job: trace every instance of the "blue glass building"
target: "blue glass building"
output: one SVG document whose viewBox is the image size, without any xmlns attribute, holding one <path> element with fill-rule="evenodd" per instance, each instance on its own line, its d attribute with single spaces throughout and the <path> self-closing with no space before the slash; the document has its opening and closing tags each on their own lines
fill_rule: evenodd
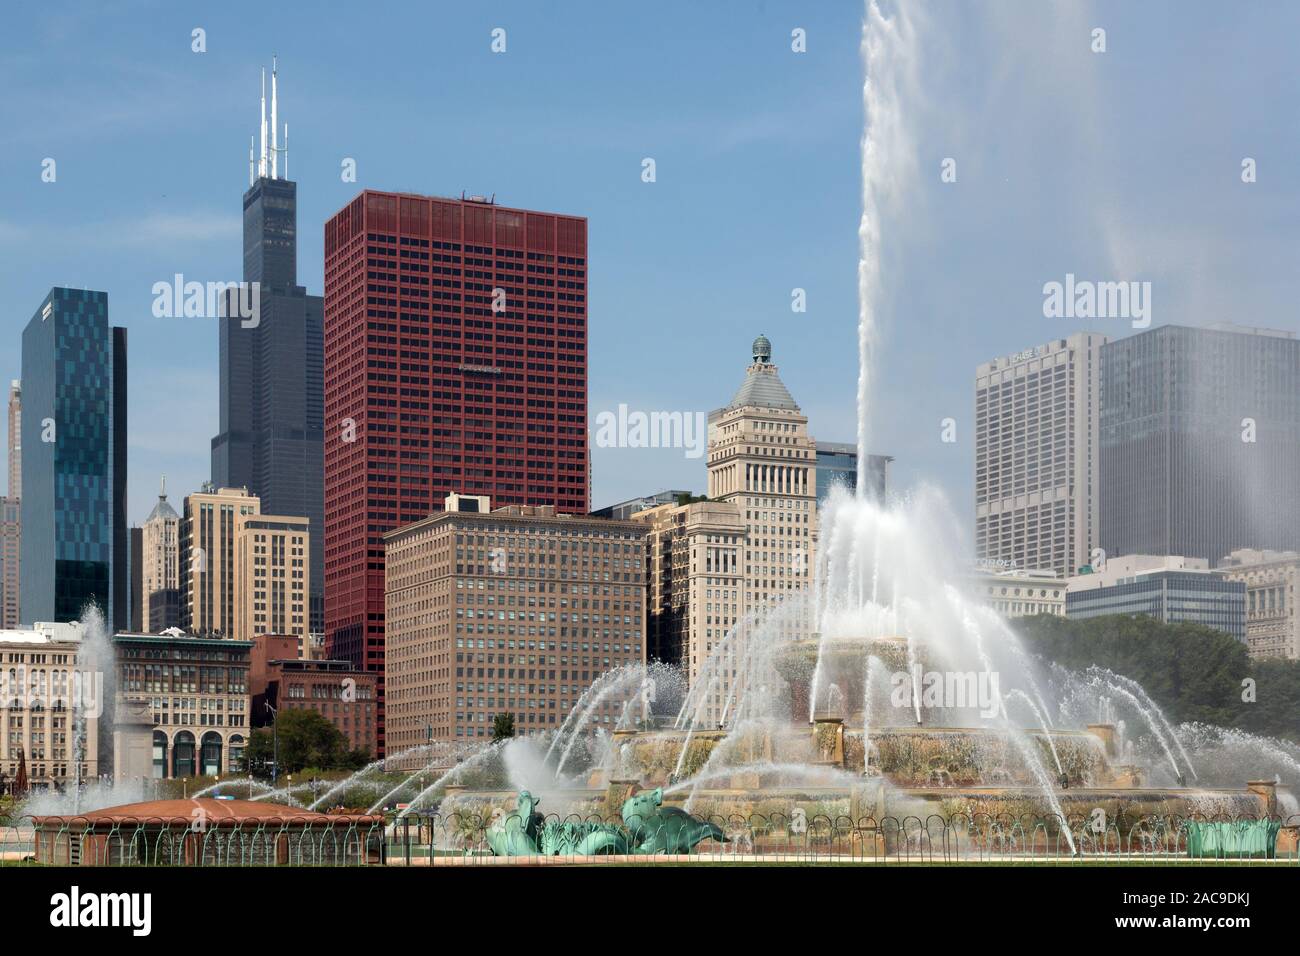
<svg viewBox="0 0 1300 956">
<path fill-rule="evenodd" d="M 858 478 L 858 456 L 856 444 L 818 440 L 816 444 L 816 473 L 817 501 L 820 506 L 829 495 L 832 487 L 837 484 L 842 485 L 851 492 L 855 490 Z M 879 502 L 887 498 L 889 466 L 894 460 L 891 455 L 868 455 L 867 490 L 869 495 Z"/>
<path fill-rule="evenodd" d="M 1246 587 L 1244 582 L 1226 580 L 1217 574 L 1189 571 L 1167 570 L 1138 574 L 1121 578 L 1112 585 L 1083 590 L 1068 590 L 1066 596 L 1066 618 L 1080 619 L 1112 614 L 1147 615 L 1165 623 L 1191 623 L 1204 625 L 1228 633 L 1242 643 L 1246 643 Z"/>
<path fill-rule="evenodd" d="M 129 620 L 128 529 L 126 522 L 126 330 L 109 326 L 107 293 L 54 287 L 28 323 L 22 337 L 22 377 L 24 392 L 22 481 L 23 485 L 20 596 L 24 621 L 69 621 L 78 618 L 88 602 L 98 604 L 110 625 L 124 630 Z"/>
</svg>

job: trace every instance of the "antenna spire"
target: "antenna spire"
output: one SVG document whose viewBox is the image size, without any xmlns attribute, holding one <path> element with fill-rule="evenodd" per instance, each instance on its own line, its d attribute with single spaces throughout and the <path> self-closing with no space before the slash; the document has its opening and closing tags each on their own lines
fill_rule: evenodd
<svg viewBox="0 0 1300 956">
<path fill-rule="evenodd" d="M 278 156 L 279 152 L 278 139 L 278 101 L 277 90 L 278 58 L 273 54 L 271 116 L 271 170 L 270 175 L 272 179 L 278 178 Z"/>
<path fill-rule="evenodd" d="M 262 67 L 262 84 L 260 108 L 260 149 L 255 163 L 253 137 L 250 137 L 250 188 L 254 185 L 257 178 L 279 179 L 288 177 L 288 126 L 286 122 L 281 130 L 278 115 L 278 55 L 273 55 L 269 128 L 270 135 L 268 140 L 266 69 Z M 283 170 L 280 162 L 283 153 Z"/>
<path fill-rule="evenodd" d="M 265 71 L 263 67 L 262 74 L 261 113 L 260 136 L 260 155 L 258 167 L 258 177 L 265 177 L 267 173 L 267 132 Z"/>
</svg>

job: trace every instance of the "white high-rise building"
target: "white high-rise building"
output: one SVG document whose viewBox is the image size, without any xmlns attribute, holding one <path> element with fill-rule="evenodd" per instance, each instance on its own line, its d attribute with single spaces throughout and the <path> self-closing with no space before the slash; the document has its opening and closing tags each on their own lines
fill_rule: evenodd
<svg viewBox="0 0 1300 956">
<path fill-rule="evenodd" d="M 976 447 L 975 467 L 976 559 L 1020 571 L 1050 571 L 1064 577 L 1089 564 L 1100 537 L 1099 502 L 1099 378 L 1102 346 L 1108 337 L 1086 331 L 980 365 L 976 372 L 975 417 Z"/>
</svg>

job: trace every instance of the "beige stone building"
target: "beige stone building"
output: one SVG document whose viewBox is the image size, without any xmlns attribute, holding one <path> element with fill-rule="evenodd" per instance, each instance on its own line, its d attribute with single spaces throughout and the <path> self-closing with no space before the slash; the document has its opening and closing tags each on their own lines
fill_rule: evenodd
<svg viewBox="0 0 1300 956">
<path fill-rule="evenodd" d="M 740 387 L 728 405 L 709 414 L 708 499 L 735 505 L 747 531 L 742 570 L 745 579 L 743 609 L 759 610 L 795 592 L 812 588 L 817 531 L 815 442 L 808 432 L 808 421 L 784 385 L 771 358 L 771 343 L 762 335 L 752 345 L 753 360 Z"/>
<path fill-rule="evenodd" d="M 10 388 L 8 406 L 8 483 L 5 496 L 0 498 L 0 628 L 18 628 L 21 622 L 20 599 L 21 503 L 22 487 L 21 470 L 21 382 L 13 380 Z"/>
<path fill-rule="evenodd" d="M 22 756 L 30 785 L 38 789 L 71 785 L 79 777 L 83 780 L 94 778 L 101 772 L 98 758 L 100 717 L 104 706 L 102 677 L 75 673 L 81 641 L 80 624 L 39 624 L 30 629 L 0 630 L 0 771 L 6 778 L 6 788 L 14 782 Z M 76 762 L 74 711 L 84 706 L 86 732 L 79 769 Z"/>
<path fill-rule="evenodd" d="M 582 693 L 604 672 L 645 660 L 645 527 L 638 523 L 556 513 L 553 507 L 506 507 L 490 511 L 488 498 L 450 495 L 442 512 L 385 534 L 385 681 L 387 750 L 391 754 L 433 740 L 490 739 L 496 713 L 513 713 L 517 735 L 536 736 L 557 730 Z M 622 711 L 623 699 L 609 699 L 592 713 L 591 728 L 613 729 Z"/>
<path fill-rule="evenodd" d="M 7 411 L 8 435 L 8 478 L 7 495 L 18 500 L 22 498 L 21 435 L 21 423 L 22 389 L 20 380 L 12 380 L 9 393 Z"/>
<path fill-rule="evenodd" d="M 983 570 L 970 576 L 968 582 L 975 599 L 1007 618 L 1046 614 L 1065 616 L 1067 581 L 1050 572 L 1029 572 L 1010 570 L 999 571 Z"/>
<path fill-rule="evenodd" d="M 249 494 L 246 489 L 216 488 L 206 482 L 203 491 L 186 496 L 180 528 L 181 595 L 180 628 L 190 634 L 203 637 L 234 637 L 237 625 L 236 591 L 237 587 L 235 535 L 239 517 L 260 513 L 260 499 Z"/>
<path fill-rule="evenodd" d="M 216 489 L 207 484 L 202 491 L 185 498 L 184 515 L 179 524 L 180 546 L 180 628 L 194 636 L 250 640 L 258 634 L 287 634 L 299 638 L 301 655 L 310 657 L 309 568 L 310 526 L 307 517 L 267 515 L 260 511 L 260 499 L 243 489 Z"/>
<path fill-rule="evenodd" d="M 1283 552 L 1240 549 L 1229 554 L 1217 567 L 1226 580 L 1245 582 L 1247 589 L 1246 620 L 1246 640 L 1250 656 L 1257 659 L 1280 658 L 1293 660 L 1300 659 L 1300 624 L 1296 612 L 1297 587 L 1300 583 L 1300 554 L 1291 551 Z"/>
<path fill-rule="evenodd" d="M 5 496 L 0 498 L 0 628 L 18 628 L 21 622 L 20 599 L 21 505 L 19 498 Z"/>
<path fill-rule="evenodd" d="M 235 639 L 251 640 L 262 634 L 291 635 L 299 641 L 298 657 L 311 658 L 309 599 L 310 589 L 309 555 L 310 535 L 308 518 L 241 513 L 237 518 L 235 536 L 236 598 Z"/>
<path fill-rule="evenodd" d="M 760 335 L 754 342 L 743 382 L 727 405 L 710 413 L 708 421 L 707 496 L 711 508 L 683 515 L 682 535 L 671 547 L 682 551 L 673 569 L 667 630 L 682 641 L 680 662 L 693 681 L 718 646 L 739 621 L 742 625 L 718 657 L 718 672 L 708 677 L 717 690 L 709 696 L 708 721 L 721 720 L 738 680 L 775 680 L 755 672 L 742 679 L 739 670 L 746 657 L 749 627 L 780 627 L 782 641 L 811 636 L 808 608 L 799 592 L 812 590 L 817 536 L 816 444 L 808 431 L 808 421 L 779 376 L 768 338 Z M 711 548 L 725 562 L 732 552 L 738 554 L 737 574 L 719 574 L 708 560 Z M 695 530 L 688 534 L 684 526 L 693 522 Z M 684 565 L 693 569 L 684 575 L 679 572 Z"/>
<path fill-rule="evenodd" d="M 180 517 L 167 501 L 164 476 L 161 483 L 159 500 L 141 528 L 142 541 L 141 556 L 141 625 L 146 633 L 158 633 L 170 627 L 180 626 Z"/>
<path fill-rule="evenodd" d="M 156 778 L 186 778 L 247 770 L 245 758 L 250 731 L 250 699 L 249 678 L 251 642 L 197 638 L 172 633 L 163 635 L 118 634 L 113 637 L 117 674 L 117 692 L 120 699 L 145 703 L 153 718 L 152 745 L 152 776 Z"/>
<path fill-rule="evenodd" d="M 746 528 L 737 505 L 730 502 L 701 501 L 679 505 L 665 504 L 635 513 L 631 519 L 647 525 L 647 644 L 648 658 L 678 665 L 693 683 L 716 643 L 720 642 L 743 614 L 745 586 L 744 571 Z"/>
</svg>

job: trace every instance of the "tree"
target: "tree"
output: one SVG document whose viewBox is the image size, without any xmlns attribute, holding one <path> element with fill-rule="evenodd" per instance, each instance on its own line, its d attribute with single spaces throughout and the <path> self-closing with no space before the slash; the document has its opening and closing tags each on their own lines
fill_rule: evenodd
<svg viewBox="0 0 1300 956">
<path fill-rule="evenodd" d="M 326 770 L 349 769 L 357 756 L 349 751 L 347 739 L 330 721 L 314 710 L 285 708 L 279 711 L 278 726 L 257 729 L 252 732 L 248 748 L 249 766 L 263 768 L 263 775 L 269 776 L 278 736 L 279 773 L 296 773 L 309 766 Z"/>
<path fill-rule="evenodd" d="M 494 742 L 515 737 L 515 719 L 513 713 L 503 712 L 495 715 L 493 721 L 492 735 Z"/>
<path fill-rule="evenodd" d="M 1110 615 L 1084 619 L 1070 619 L 1049 615 L 1020 618 L 1012 622 L 1030 653 L 1080 673 L 1095 664 L 1137 681 L 1173 722 L 1194 721 L 1239 728 L 1255 733 L 1300 740 L 1300 662 L 1283 660 L 1251 661 L 1243 644 L 1221 631 L 1195 624 L 1165 624 L 1146 616 Z"/>
<path fill-rule="evenodd" d="M 371 756 L 368 750 L 364 748 L 356 748 L 349 751 L 343 755 L 342 763 L 340 769 L 351 771 L 359 770 L 363 768 L 371 762 Z"/>
<path fill-rule="evenodd" d="M 1236 726 L 1253 733 L 1282 737 L 1300 741 L 1300 661 L 1283 659 L 1254 661 L 1249 673 L 1255 684 L 1249 696 L 1253 697 L 1252 705 L 1241 708 L 1244 712 Z M 1237 700 L 1245 696 L 1245 688 L 1238 688 Z"/>
</svg>

